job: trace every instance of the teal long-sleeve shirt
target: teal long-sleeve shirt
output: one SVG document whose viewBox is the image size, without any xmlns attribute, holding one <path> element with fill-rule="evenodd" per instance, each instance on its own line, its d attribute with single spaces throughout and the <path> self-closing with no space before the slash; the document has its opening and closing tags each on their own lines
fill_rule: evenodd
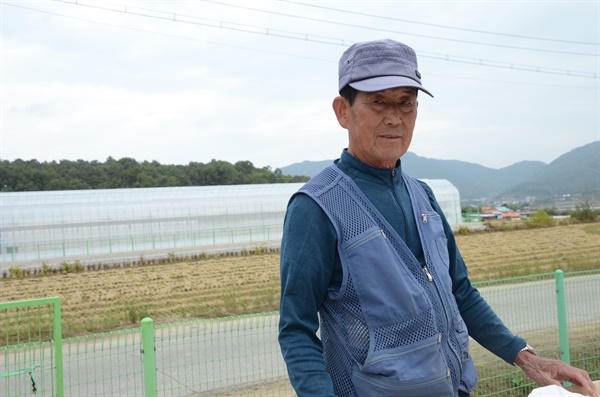
<svg viewBox="0 0 600 397">
<path fill-rule="evenodd" d="M 327 216 L 315 201 L 303 194 L 292 197 L 286 213 L 281 248 L 281 288 L 279 342 L 292 385 L 299 396 L 334 396 L 332 381 L 325 369 L 322 353 L 323 347 L 317 333 L 319 325 L 318 312 L 328 292 L 339 289 L 343 275 L 341 263 L 337 250 L 337 234 Z M 456 244 L 452 230 L 446 220 L 430 188 L 424 184 L 434 210 L 441 215 L 446 233 L 450 258 L 449 270 L 452 281 L 452 290 L 470 335 L 483 346 L 507 362 L 512 364 L 519 350 L 526 345 L 526 341 L 512 334 L 469 281 L 467 269 Z M 401 175 L 400 164 L 393 170 L 373 168 L 357 160 L 344 150 L 336 164 L 345 173 L 350 176 L 406 243 L 420 263 L 424 264 L 423 254 L 409 196 Z"/>
</svg>

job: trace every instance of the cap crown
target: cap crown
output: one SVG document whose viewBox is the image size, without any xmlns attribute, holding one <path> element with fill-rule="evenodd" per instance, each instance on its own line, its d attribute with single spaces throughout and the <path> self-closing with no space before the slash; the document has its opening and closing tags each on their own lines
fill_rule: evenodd
<svg viewBox="0 0 600 397">
<path fill-rule="evenodd" d="M 408 78 L 407 85 L 421 88 L 421 76 L 418 70 L 417 59 L 415 51 L 410 47 L 402 43 L 392 40 L 386 39 L 381 40 L 354 44 L 345 51 L 339 61 L 339 88 L 340 92 L 347 84 L 369 79 L 387 76 L 394 76 L 399 78 L 395 80 L 390 78 L 390 84 L 394 84 L 394 80 L 398 84 Z"/>
</svg>

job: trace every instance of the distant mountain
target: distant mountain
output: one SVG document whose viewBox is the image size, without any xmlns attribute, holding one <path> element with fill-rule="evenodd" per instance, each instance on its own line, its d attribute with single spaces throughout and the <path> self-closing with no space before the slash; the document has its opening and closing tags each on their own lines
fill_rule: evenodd
<svg viewBox="0 0 600 397">
<path fill-rule="evenodd" d="M 496 196 L 511 187 L 516 183 L 521 183 L 546 166 L 543 162 L 524 161 L 499 170 L 467 162 L 455 160 L 441 160 L 424 158 L 412 153 L 408 153 L 403 156 L 402 161 L 403 170 L 413 177 L 421 179 L 446 179 L 456 186 L 462 199 L 470 199 Z"/>
<path fill-rule="evenodd" d="M 402 158 L 402 169 L 411 176 L 421 179 L 447 179 L 459 189 L 461 199 L 474 199 L 504 196 L 523 198 L 529 196 L 547 197 L 566 194 L 598 197 L 600 193 L 600 140 L 570 151 L 548 164 L 537 161 L 522 161 L 501 169 L 488 168 L 477 164 L 456 160 L 441 160 L 422 157 L 408 151 Z M 312 177 L 330 164 L 332 160 L 314 162 L 306 161 L 280 168 L 284 175 L 302 175 Z"/>
<path fill-rule="evenodd" d="M 518 192 L 525 195 L 550 196 L 572 194 L 598 197 L 600 190 L 600 140 L 575 149 L 561 156 L 537 172 L 525 181 L 506 190 L 506 194 L 514 194 Z"/>
<path fill-rule="evenodd" d="M 296 163 L 286 166 L 280 168 L 280 169 L 284 175 L 297 176 L 305 176 L 312 177 L 331 164 L 334 160 L 324 160 L 322 161 L 304 161 L 300 163 Z"/>
</svg>

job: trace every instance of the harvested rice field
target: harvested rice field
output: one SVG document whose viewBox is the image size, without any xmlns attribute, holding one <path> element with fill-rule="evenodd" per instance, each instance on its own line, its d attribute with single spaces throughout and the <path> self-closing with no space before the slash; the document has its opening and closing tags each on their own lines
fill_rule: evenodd
<svg viewBox="0 0 600 397">
<path fill-rule="evenodd" d="M 145 317 L 151 317 L 157 322 L 167 322 L 195 318 L 207 318 L 278 310 L 279 298 L 279 253 L 210 257 L 194 261 L 186 261 L 89 268 L 85 271 L 44 275 L 40 272 L 36 276 L 0 278 L 0 302 L 57 296 L 61 299 L 64 337 L 114 330 L 132 326 Z M 551 227 L 552 228 L 460 235 L 455 238 L 468 267 L 473 281 L 486 280 L 550 272 L 560 268 L 567 272 L 600 268 L 600 223 Z"/>
</svg>

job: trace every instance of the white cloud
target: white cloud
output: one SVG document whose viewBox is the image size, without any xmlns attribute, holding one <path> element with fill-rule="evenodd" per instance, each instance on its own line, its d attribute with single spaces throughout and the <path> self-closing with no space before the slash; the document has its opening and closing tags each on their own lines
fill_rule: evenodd
<svg viewBox="0 0 600 397">
<path fill-rule="evenodd" d="M 598 57 L 509 48 L 518 47 L 555 51 L 588 53 L 598 51 L 597 46 L 525 38 L 530 36 L 581 42 L 597 42 L 599 19 L 596 5 L 580 2 L 436 2 L 350 2 L 322 2 L 310 4 L 346 10 L 350 13 L 285 2 L 259 1 L 230 1 L 231 7 L 208 3 L 137 1 L 118 2 L 138 9 L 141 14 L 181 16 L 187 23 L 122 13 L 60 2 L 15 2 L 11 3 L 63 15 L 71 18 L 2 5 L 2 117 L 0 125 L 0 156 L 4 159 L 104 159 L 109 156 L 183 164 L 193 161 L 207 162 L 214 158 L 231 162 L 248 160 L 259 166 L 281 167 L 294 162 L 336 158 L 346 144 L 346 133 L 337 125 L 330 102 L 337 93 L 337 59 L 346 46 L 317 43 L 319 39 L 338 38 L 348 43 L 388 36 L 411 44 L 417 51 L 424 82 L 436 98 L 422 98 L 412 151 L 424 157 L 466 160 L 497 168 L 523 160 L 553 161 L 560 154 L 599 138 L 599 79 L 510 69 L 505 66 L 512 63 L 563 71 L 599 72 Z M 218 21 L 256 26 L 291 34 L 306 33 L 311 40 L 299 40 L 201 25 Z M 436 58 L 498 60 L 504 67 L 493 67 Z M 113 7 L 111 2 L 82 0 L 86 4 Z M 514 36 L 482 34 L 476 30 L 506 33 Z M 241 7 L 261 8 L 274 13 L 251 11 Z M 471 30 L 449 29 L 434 25 L 447 25 Z M 304 19 L 278 15 L 273 12 L 300 16 Z M 388 18 L 427 23 L 409 23 Z M 489 152 L 490 147 L 507 148 Z"/>
</svg>

